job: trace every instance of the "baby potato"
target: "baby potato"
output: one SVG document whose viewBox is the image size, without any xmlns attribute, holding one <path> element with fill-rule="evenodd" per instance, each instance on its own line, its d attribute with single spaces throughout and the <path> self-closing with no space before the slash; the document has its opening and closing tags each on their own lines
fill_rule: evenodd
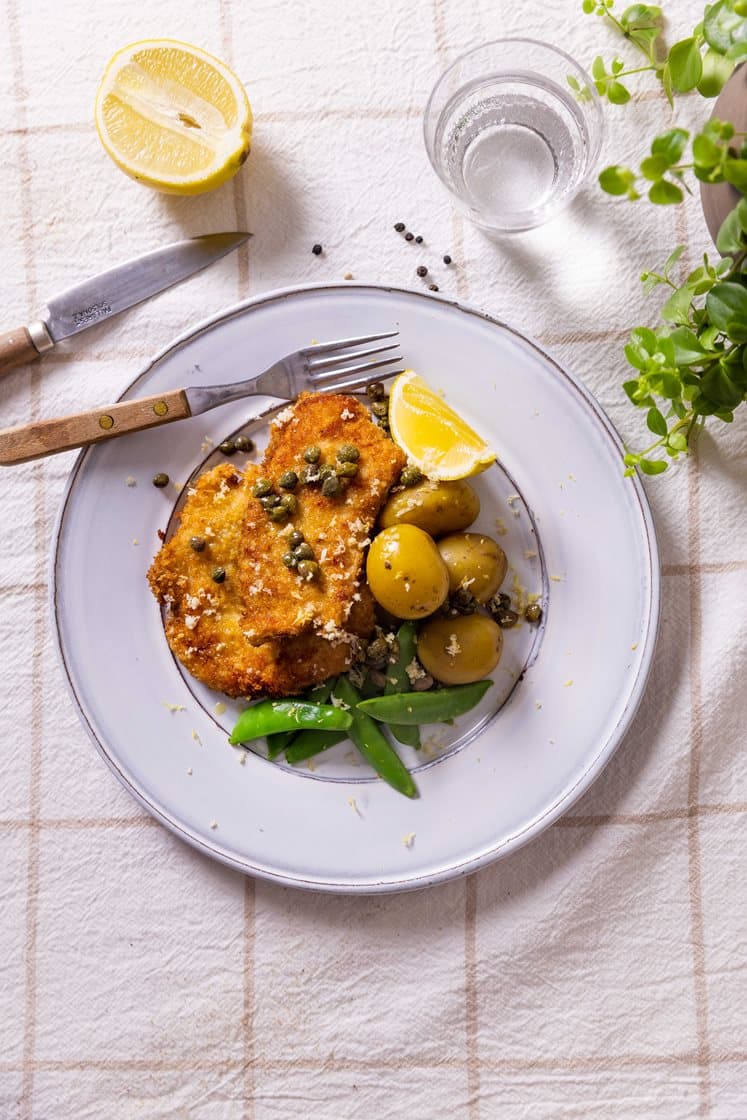
<svg viewBox="0 0 747 1120">
<path fill-rule="evenodd" d="M 477 613 L 453 618 L 438 617 L 424 624 L 417 635 L 417 657 L 428 673 L 441 683 L 448 685 L 468 684 L 483 679 L 496 667 L 502 655 L 503 635 L 499 626 L 489 617 Z"/>
<path fill-rule="evenodd" d="M 507 567 L 507 560 L 504 551 L 492 538 L 476 533 L 455 533 L 440 539 L 437 547 L 449 573 L 450 593 L 462 588 L 471 593 L 478 602 L 484 603 L 494 595 L 505 578 Z"/>
<path fill-rule="evenodd" d="M 430 615 L 442 605 L 448 595 L 449 578 L 447 569 L 432 538 L 416 525 L 402 524 L 386 528 L 374 538 L 368 553 L 366 571 L 369 587 L 376 601 L 388 612 L 400 619 L 417 619 Z"/>
<path fill-rule="evenodd" d="M 467 528 L 476 518 L 481 510 L 478 496 L 469 484 L 463 480 L 439 482 L 427 480 L 393 494 L 382 509 L 380 516 L 380 524 L 384 529 L 397 524 L 413 524 L 435 538 Z"/>
</svg>

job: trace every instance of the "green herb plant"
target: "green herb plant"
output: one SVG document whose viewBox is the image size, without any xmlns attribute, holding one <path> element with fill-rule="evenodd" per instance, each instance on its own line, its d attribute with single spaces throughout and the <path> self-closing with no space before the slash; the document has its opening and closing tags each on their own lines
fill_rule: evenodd
<svg viewBox="0 0 747 1120">
<path fill-rule="evenodd" d="M 648 271 L 641 276 L 646 291 L 663 288 L 666 293 L 658 327 L 635 327 L 624 353 L 635 374 L 623 385 L 633 405 L 646 409 L 647 426 L 656 439 L 644 450 L 626 452 L 626 473 L 661 474 L 671 461 L 688 452 L 708 417 L 731 423 L 736 408 L 747 397 L 747 199 L 742 199 L 721 227 L 716 241 L 721 258 L 713 264 L 705 253 L 702 264 L 684 277 L 675 274 L 684 246 L 674 249 L 660 272 Z M 618 106 L 631 99 L 627 78 L 649 72 L 660 82 L 671 105 L 678 96 L 696 91 L 706 98 L 716 97 L 738 63 L 747 58 L 747 0 L 720 0 L 705 7 L 703 19 L 687 37 L 667 49 L 662 39 L 663 15 L 659 5 L 633 4 L 617 15 L 613 0 L 583 0 L 583 12 L 598 16 L 615 29 L 638 54 L 632 64 L 617 56 L 607 62 L 598 54 L 590 69 L 597 93 Z M 705 183 L 727 182 L 747 196 L 747 135 L 735 131 L 733 124 L 712 119 L 694 136 L 684 128 L 673 127 L 656 136 L 637 170 L 618 164 L 603 169 L 598 179 L 605 192 L 636 202 L 644 191 L 652 204 L 679 204 L 689 192 L 688 174 Z M 592 96 L 573 78 L 567 79 L 578 97 Z"/>
</svg>

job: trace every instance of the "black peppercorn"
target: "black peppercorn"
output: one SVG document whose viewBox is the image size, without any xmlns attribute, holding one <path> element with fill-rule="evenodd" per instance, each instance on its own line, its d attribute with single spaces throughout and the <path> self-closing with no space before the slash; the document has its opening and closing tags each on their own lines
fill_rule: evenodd
<svg viewBox="0 0 747 1120">
<path fill-rule="evenodd" d="M 428 274 L 428 270 L 426 266 L 421 265 L 417 267 L 416 272 L 419 277 L 424 277 Z"/>
<path fill-rule="evenodd" d="M 439 289 L 438 285 L 434 284 L 430 284 L 429 286 L 429 290 L 432 291 L 439 291 Z"/>
<path fill-rule="evenodd" d="M 414 240 L 414 236 L 411 232 L 407 231 L 409 232 L 405 233 L 404 237 L 406 241 L 412 241 Z"/>
<path fill-rule="evenodd" d="M 452 259 L 450 255 L 446 254 L 443 257 L 443 263 L 447 265 L 449 265 L 452 263 Z"/>
<path fill-rule="evenodd" d="M 321 255 L 323 249 L 321 243 L 315 243 L 312 248 L 312 253 L 317 256 Z"/>
<path fill-rule="evenodd" d="M 404 232 L 406 228 L 405 223 L 401 222 L 397 222 L 394 226 L 394 230 L 399 233 Z"/>
</svg>

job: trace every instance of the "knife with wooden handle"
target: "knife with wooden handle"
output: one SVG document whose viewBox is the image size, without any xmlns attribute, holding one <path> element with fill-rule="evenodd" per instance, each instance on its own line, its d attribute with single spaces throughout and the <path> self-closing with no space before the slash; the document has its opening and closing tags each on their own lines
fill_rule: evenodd
<svg viewBox="0 0 747 1120">
<path fill-rule="evenodd" d="M 0 374 L 38 358 L 53 348 L 56 343 L 128 309 L 190 277 L 245 243 L 251 235 L 244 232 L 223 232 L 186 239 L 153 251 L 123 263 L 64 292 L 49 300 L 39 319 L 29 324 L 0 334 Z"/>
</svg>

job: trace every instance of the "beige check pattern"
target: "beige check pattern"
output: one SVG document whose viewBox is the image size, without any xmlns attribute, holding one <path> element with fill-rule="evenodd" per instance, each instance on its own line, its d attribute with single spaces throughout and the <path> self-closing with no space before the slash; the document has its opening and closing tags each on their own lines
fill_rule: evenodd
<svg viewBox="0 0 747 1120">
<path fill-rule="evenodd" d="M 511 858 L 468 878 L 413 895 L 355 899 L 305 895 L 241 877 L 193 853 L 141 812 L 100 762 L 76 720 L 55 660 L 47 604 L 46 556 L 71 454 L 4 472 L 0 489 L 0 739 L 4 750 L 0 782 L 0 1120 L 115 1117 L 244 1120 L 384 1118 L 471 1120 L 666 1120 L 747 1118 L 747 766 L 745 762 L 746 446 L 743 418 L 715 441 L 707 434 L 689 463 L 649 486 L 662 548 L 664 599 L 661 636 L 651 685 L 626 741 L 595 785 L 563 820 Z M 1 381 L 2 424 L 82 409 L 116 397 L 146 358 L 191 323 L 247 296 L 290 283 L 354 278 L 414 286 L 421 257 L 442 289 L 523 327 L 584 380 L 631 443 L 646 434 L 621 397 L 628 326 L 653 320 L 637 279 L 682 240 L 691 266 L 709 243 L 696 198 L 677 211 L 617 205 L 592 189 L 556 225 L 499 246 L 489 243 L 454 212 L 427 165 L 419 133 L 422 108 L 435 75 L 466 46 L 513 31 L 548 38 L 586 62 L 619 46 L 574 0 L 472 0 L 287 0 L 170 0 L 82 5 L 0 0 L 4 49 L 0 66 L 2 308 L 8 327 L 26 320 L 46 296 L 78 277 L 177 237 L 226 228 L 253 229 L 251 249 Z M 151 195 L 119 174 L 101 152 L 90 119 L 96 81 L 112 51 L 132 39 L 164 35 L 196 42 L 232 62 L 257 110 L 254 154 L 233 184 L 200 200 Z M 645 137 L 671 120 L 666 102 L 654 90 L 609 113 L 604 161 L 635 160 Z M 674 35 L 685 35 L 703 12 L 697 0 L 669 3 Z M 422 251 L 401 241 L 390 227 L 399 219 L 424 236 Z M 689 98 L 676 115 L 685 126 L 701 120 L 703 103 Z"/>
</svg>

